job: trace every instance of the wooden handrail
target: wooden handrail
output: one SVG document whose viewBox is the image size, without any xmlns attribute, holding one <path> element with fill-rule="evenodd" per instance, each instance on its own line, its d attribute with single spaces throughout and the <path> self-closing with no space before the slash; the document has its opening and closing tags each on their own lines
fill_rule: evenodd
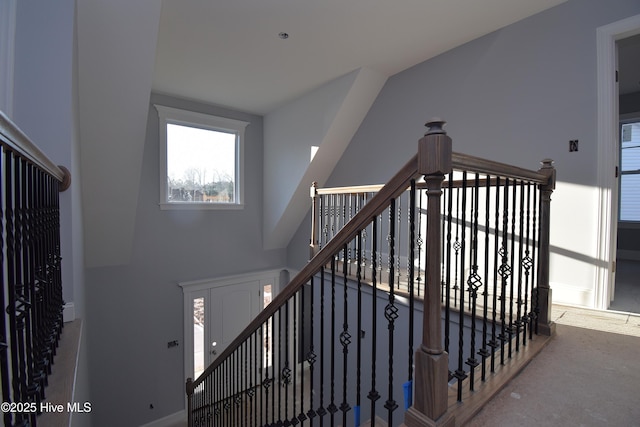
<svg viewBox="0 0 640 427">
<path fill-rule="evenodd" d="M 370 193 L 374 193 L 380 191 L 384 186 L 384 184 L 377 185 L 368 185 L 354 186 L 336 187 L 318 188 L 316 192 L 317 195 L 344 194 L 353 194 Z"/>
<path fill-rule="evenodd" d="M 535 171 L 469 155 L 453 152 L 452 155 L 452 161 L 453 169 L 457 170 L 503 177 L 530 182 L 540 185 L 546 185 L 549 179 L 545 174 Z M 314 194 L 318 196 L 323 195 L 354 194 L 375 193 L 381 190 L 385 186 L 382 184 L 374 184 L 370 185 L 363 185 L 338 187 L 314 188 Z M 462 180 L 454 180 L 452 186 L 455 188 L 462 186 Z M 416 182 L 417 188 L 426 188 L 426 182 Z M 495 185 L 496 180 L 492 177 L 490 185 Z M 486 180 L 482 179 L 481 184 L 486 186 Z M 444 186 L 448 186 L 448 180 L 445 179 Z"/>
<path fill-rule="evenodd" d="M 272 316 L 292 297 L 324 266 L 329 262 L 334 254 L 355 237 L 358 231 L 363 228 L 386 208 L 389 200 L 398 196 L 404 192 L 413 178 L 417 176 L 418 168 L 418 156 L 415 155 L 363 208 L 360 212 L 351 219 L 301 270 L 257 317 L 248 325 L 198 378 L 193 381 L 191 391 L 195 388 L 260 327 Z"/>
<path fill-rule="evenodd" d="M 4 112 L 0 111 L 0 143 L 15 152 L 19 154 L 52 176 L 61 183 L 60 188 L 61 192 L 69 188 L 71 181 L 71 175 L 68 169 L 62 166 L 58 166 L 49 159 L 30 139 L 11 119 L 6 116 Z"/>
<path fill-rule="evenodd" d="M 548 177 L 542 173 L 506 164 L 469 155 L 453 152 L 452 155 L 452 164 L 454 170 L 463 170 L 471 172 L 485 173 L 491 175 L 498 175 L 502 177 L 506 177 L 521 180 L 530 181 L 534 183 L 543 185 L 548 182 Z"/>
</svg>

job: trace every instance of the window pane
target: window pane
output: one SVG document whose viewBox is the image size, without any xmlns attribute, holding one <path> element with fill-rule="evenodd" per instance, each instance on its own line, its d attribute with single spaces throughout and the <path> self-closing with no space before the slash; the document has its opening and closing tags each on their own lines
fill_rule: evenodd
<svg viewBox="0 0 640 427">
<path fill-rule="evenodd" d="M 270 321 L 268 321 L 266 326 L 263 326 L 263 367 L 267 367 L 271 366 L 272 362 L 273 356 L 271 349 L 271 345 L 273 336 L 272 326 Z M 263 285 L 263 309 L 271 303 L 273 297 L 272 292 L 272 288 L 271 284 Z"/>
<path fill-rule="evenodd" d="M 625 221 L 640 221 L 640 174 L 633 174 L 629 175 L 621 175 L 621 191 L 620 214 L 620 220 Z"/>
<path fill-rule="evenodd" d="M 225 132 L 173 124 L 167 124 L 167 171 L 168 189 L 167 194 L 168 202 L 236 203 L 236 143 L 237 137 L 235 133 Z"/>
<path fill-rule="evenodd" d="M 623 221 L 640 221 L 640 174 L 634 173 L 640 170 L 640 122 L 622 124 L 621 129 L 621 138 L 620 165 L 622 173 L 620 183 L 620 212 L 619 219 Z"/>
<path fill-rule="evenodd" d="M 622 125 L 621 160 L 621 171 L 635 171 L 640 170 L 640 123 L 631 123 Z"/>
<path fill-rule="evenodd" d="M 193 340 L 194 346 L 193 350 L 194 356 L 194 379 L 198 377 L 204 370 L 205 359 L 204 350 L 204 314 L 205 306 L 203 297 L 193 299 L 193 334 L 194 332 Z"/>
</svg>

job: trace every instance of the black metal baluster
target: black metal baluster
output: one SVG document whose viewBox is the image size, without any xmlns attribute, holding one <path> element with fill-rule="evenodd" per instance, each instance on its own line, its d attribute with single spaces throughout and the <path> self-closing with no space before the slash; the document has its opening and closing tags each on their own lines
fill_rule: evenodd
<svg viewBox="0 0 640 427">
<path fill-rule="evenodd" d="M 239 352 L 237 348 L 231 355 L 231 364 L 233 375 L 233 382 L 231 396 L 232 411 L 231 411 L 233 423 L 238 425 L 240 422 L 239 406 L 240 386 L 240 375 L 241 373 L 239 363 Z"/>
<path fill-rule="evenodd" d="M 314 385 L 314 378 L 315 364 L 317 357 L 315 353 L 315 331 L 314 327 L 315 319 L 315 308 L 314 304 L 315 296 L 315 278 L 311 276 L 310 296 L 309 307 L 310 313 L 309 317 L 310 321 L 309 330 L 309 341 L 310 345 L 309 350 L 306 356 L 306 359 L 309 365 L 309 391 L 308 402 L 309 410 L 305 413 L 310 421 L 309 423 L 312 427 L 314 419 L 317 415 L 314 409 L 314 398 L 315 394 Z"/>
<path fill-rule="evenodd" d="M 244 374 L 242 378 L 244 384 L 239 394 L 241 400 L 244 400 L 244 409 L 240 413 L 244 415 L 244 425 L 249 426 L 250 405 L 249 392 L 249 386 L 248 381 L 249 375 L 248 368 L 247 347 L 248 342 L 246 341 L 241 344 L 241 361 L 244 368 Z"/>
<path fill-rule="evenodd" d="M 371 338 L 372 342 L 371 347 L 371 358 L 372 362 L 371 375 L 371 389 L 367 396 L 370 401 L 370 405 L 371 409 L 370 414 L 372 418 L 375 418 L 376 410 L 375 408 L 376 402 L 380 397 L 380 395 L 376 389 L 376 373 L 377 375 L 376 359 L 377 353 L 376 348 L 377 326 L 377 280 L 378 276 L 376 272 L 377 268 L 377 241 L 378 237 L 377 230 L 377 216 L 374 216 L 371 223 L 372 235 L 371 241 L 372 281 L 372 298 L 371 321 Z"/>
<path fill-rule="evenodd" d="M 491 373 L 495 372 L 495 352 L 499 346 L 498 337 L 496 334 L 497 315 L 498 293 L 498 280 L 499 270 L 498 266 L 499 246 L 500 216 L 500 194 L 501 180 L 499 176 L 496 176 L 496 183 L 495 220 L 494 244 L 493 287 L 492 310 L 491 341 L 488 343 L 491 348 Z"/>
<path fill-rule="evenodd" d="M 452 233 L 453 211 L 453 173 L 450 173 L 448 179 L 447 192 L 447 207 L 448 213 L 446 216 L 447 228 L 446 241 L 447 239 L 446 252 L 446 279 L 447 285 L 445 289 L 445 314 L 444 337 L 444 348 L 447 353 L 449 352 L 450 340 L 450 320 L 451 298 L 451 270 L 452 264 L 451 260 L 452 250 Z M 449 373 L 449 379 L 453 378 L 451 370 Z M 427 260 L 426 259 L 425 264 L 426 266 Z"/>
<path fill-rule="evenodd" d="M 40 399 L 44 399 L 44 388 L 47 381 L 46 373 L 41 362 L 42 345 L 41 344 L 40 334 L 42 317 L 39 299 L 37 268 L 37 253 L 36 240 L 37 230 L 35 224 L 35 208 L 37 196 L 37 189 L 35 175 L 35 169 L 33 165 L 27 165 L 26 181 L 26 185 L 29 189 L 27 196 L 28 198 L 28 205 L 25 210 L 26 219 L 25 223 L 27 228 L 28 266 L 30 277 L 28 281 L 29 287 L 29 299 L 31 303 L 32 331 L 32 352 L 33 358 L 32 363 L 33 379 L 40 389 Z"/>
<path fill-rule="evenodd" d="M 358 334 L 356 354 L 356 404 L 354 408 L 355 425 L 360 426 L 361 392 L 361 371 L 362 349 L 362 335 L 364 332 L 362 328 L 362 274 L 363 252 L 363 237 L 364 231 L 362 230 L 357 232 L 357 262 L 357 269 L 356 273 L 357 277 L 357 334 Z"/>
<path fill-rule="evenodd" d="M 40 399 L 39 385 L 34 382 L 33 375 L 33 360 L 31 334 L 31 311 L 32 306 L 27 285 L 29 282 L 27 249 L 25 245 L 25 221 L 26 187 L 26 161 L 16 156 L 14 160 L 15 173 L 14 186 L 15 218 L 15 242 L 16 280 L 15 284 L 16 300 L 18 304 L 17 310 L 18 334 L 19 353 L 22 365 L 22 391 L 24 398 L 23 402 L 30 402 L 39 405 Z M 36 422 L 36 412 L 25 415 L 33 426 Z"/>
<path fill-rule="evenodd" d="M 532 234 L 534 237 L 534 241 L 532 244 L 533 249 L 532 262 L 535 267 L 532 272 L 532 284 L 535 288 L 535 301 L 532 301 L 532 311 L 531 316 L 533 325 L 529 330 L 535 330 L 535 334 L 538 334 L 538 320 L 540 311 L 539 302 L 539 294 L 536 280 L 538 276 L 540 267 L 536 257 L 539 252 L 540 230 L 537 229 L 537 213 L 541 211 L 539 203 L 543 202 L 541 197 L 539 201 L 538 199 L 539 187 L 534 193 L 534 199 L 533 230 Z"/>
<path fill-rule="evenodd" d="M 338 409 L 335 403 L 335 344 L 336 340 L 335 333 L 336 311 L 336 285 L 335 280 L 336 256 L 332 256 L 331 265 L 331 323 L 330 358 L 330 403 L 328 409 L 330 416 L 330 425 L 333 427 L 335 422 L 335 414 Z"/>
<path fill-rule="evenodd" d="M 46 344 L 47 327 L 46 294 L 47 283 L 46 260 L 46 247 L 43 216 L 43 207 L 44 203 L 43 198 L 44 187 L 40 171 L 34 168 L 31 175 L 32 185 L 34 189 L 33 202 L 33 206 L 31 210 L 31 218 L 33 233 L 34 257 L 34 304 L 37 321 L 36 322 L 37 331 L 36 336 L 36 365 L 38 370 L 41 374 L 41 382 L 43 386 L 47 384 L 47 375 L 49 368 L 49 350 Z"/>
<path fill-rule="evenodd" d="M 258 359 L 256 347 L 258 337 L 260 334 L 260 328 L 258 328 L 252 336 L 249 346 L 249 352 L 252 356 L 252 363 L 250 363 L 250 374 L 249 389 L 247 393 L 250 400 L 250 411 L 253 416 L 253 425 L 254 427 L 258 425 L 258 417 L 257 390 L 257 373 L 262 361 Z"/>
<path fill-rule="evenodd" d="M 362 280 L 367 280 L 366 267 L 367 258 L 366 254 L 367 242 L 367 236 L 368 238 L 367 229 L 369 227 L 365 227 L 362 231 L 361 240 L 360 239 L 361 245 L 360 250 L 361 252 L 360 257 L 362 264 L 361 268 Z M 358 199 L 359 203 L 358 212 L 366 202 L 366 193 L 361 195 Z"/>
<path fill-rule="evenodd" d="M 325 361 L 326 357 L 324 341 L 325 341 L 325 285 L 326 287 L 325 278 L 325 271 L 324 267 L 321 267 L 320 272 L 320 348 L 320 373 L 319 377 L 320 381 L 320 397 L 319 395 L 320 405 L 316 412 L 319 417 L 319 426 L 325 425 L 323 423 L 324 416 L 327 412 L 324 406 L 324 386 L 325 382 L 324 373 Z"/>
<path fill-rule="evenodd" d="M 516 352 L 519 352 L 520 336 L 519 335 L 523 325 L 522 312 L 523 299 L 522 292 L 524 269 L 524 194 L 525 194 L 523 181 L 521 180 L 519 188 L 519 226 L 518 249 L 518 281 L 517 288 L 516 311 L 516 340 L 515 344 Z"/>
<path fill-rule="evenodd" d="M 278 353 L 280 353 L 279 343 L 277 343 L 276 332 L 276 318 L 277 312 L 275 312 L 271 317 L 271 327 L 270 329 L 271 335 L 270 353 L 271 369 L 271 420 L 267 419 L 269 425 L 276 426 L 276 399 L 277 401 L 276 392 L 278 392 L 279 374 L 276 374 L 276 357 Z"/>
<path fill-rule="evenodd" d="M 402 195 L 399 195 L 397 202 L 397 227 L 396 232 L 395 243 L 399 249 L 402 247 L 402 214 L 401 210 L 402 202 Z M 402 272 L 400 256 L 400 251 L 397 251 L 396 260 L 395 264 L 397 277 L 395 282 L 397 290 L 401 290 L 401 272 Z"/>
<path fill-rule="evenodd" d="M 287 301 L 284 306 L 285 314 L 285 345 L 279 348 L 285 352 L 285 362 L 284 367 L 281 372 L 281 376 L 283 385 L 282 386 L 285 390 L 284 399 L 285 403 L 284 410 L 284 420 L 282 421 L 282 425 L 286 426 L 290 425 L 289 420 L 289 393 L 290 385 L 292 382 L 292 374 L 290 356 L 291 353 L 289 340 L 290 336 L 290 322 L 289 318 L 290 306 L 290 301 Z"/>
<path fill-rule="evenodd" d="M 265 345 L 268 345 L 269 338 L 268 329 L 268 318 L 262 326 L 262 334 L 259 335 L 260 341 L 258 347 L 260 368 L 256 372 L 256 379 L 259 371 L 260 381 L 256 380 L 256 387 L 259 394 L 260 405 L 259 418 L 259 425 L 264 426 L 266 422 L 265 416 L 268 416 L 268 388 L 266 384 L 268 380 L 268 366 L 265 362 L 266 353 L 265 352 Z M 262 378 L 263 371 L 265 374 L 265 379 Z"/>
<path fill-rule="evenodd" d="M 283 307 L 278 308 L 278 342 L 277 346 L 278 352 L 278 372 L 277 387 L 274 387 L 274 394 L 276 389 L 278 392 L 278 418 L 277 425 L 282 427 L 283 423 L 282 411 L 284 407 L 282 400 L 282 389 L 285 383 L 283 381 L 284 377 L 283 374 L 284 370 L 282 357 L 283 357 L 283 341 L 282 337 L 283 327 L 282 323 L 283 317 L 282 315 Z M 287 348 L 285 344 L 284 351 L 287 352 Z M 274 376 L 274 381 L 276 378 Z"/>
<path fill-rule="evenodd" d="M 269 389 L 271 385 L 271 381 L 269 377 L 269 364 L 266 364 L 264 369 L 265 373 L 265 377 L 262 383 L 262 386 L 264 390 L 264 424 L 261 420 L 261 425 L 266 425 L 269 421 Z M 262 363 L 264 363 L 265 359 L 271 361 L 271 368 L 274 364 L 271 356 L 273 353 L 273 342 L 269 342 L 269 322 L 273 320 L 273 315 L 265 323 L 264 332 L 265 330 L 265 339 L 261 346 L 261 352 L 264 357 Z M 266 344 L 267 348 L 263 348 Z"/>
<path fill-rule="evenodd" d="M 13 153 L 5 151 L 5 214 L 7 267 L 8 305 L 6 309 L 9 316 L 9 320 L 11 360 L 12 373 L 11 374 L 13 389 L 13 402 L 25 402 L 26 400 L 22 393 L 21 387 L 22 383 L 21 361 L 19 357 L 18 340 L 18 323 L 16 309 L 17 307 L 15 285 L 16 281 L 15 262 L 15 232 L 13 194 Z M 24 425 L 28 422 L 23 413 L 17 412 L 15 418 L 15 425 Z"/>
<path fill-rule="evenodd" d="M 343 329 L 339 337 L 340 343 L 342 347 L 343 359 L 343 368 L 342 383 L 343 387 L 342 392 L 343 396 L 343 400 L 340 406 L 340 410 L 342 411 L 342 422 L 345 426 L 347 422 L 347 413 L 351 408 L 347 401 L 347 383 L 348 361 L 348 348 L 351 342 L 351 334 L 349 333 L 348 318 L 348 286 L 347 269 L 346 264 L 343 264 Z M 343 256 L 346 257 L 348 249 L 346 244 L 343 248 Z"/>
<path fill-rule="evenodd" d="M 385 317 L 388 323 L 388 349 L 389 353 L 388 374 L 388 398 L 384 406 L 388 412 L 388 424 L 393 425 L 393 413 L 398 406 L 393 395 L 393 383 L 394 377 L 393 373 L 394 357 L 394 337 L 395 321 L 398 317 L 398 310 L 395 305 L 394 272 L 395 267 L 394 263 L 395 251 L 395 208 L 396 200 L 391 198 L 389 212 L 389 229 L 388 238 L 389 260 L 389 286 L 388 303 L 385 308 Z"/>
<path fill-rule="evenodd" d="M 412 405 L 413 385 L 413 369 L 414 347 L 414 312 L 415 308 L 414 281 L 415 271 L 414 267 L 415 255 L 415 213 L 416 185 L 415 180 L 411 180 L 410 188 L 408 214 L 409 238 L 407 278 L 408 278 L 409 305 L 408 360 L 408 370 L 407 381 L 404 385 L 404 400 L 405 404 L 404 408 L 405 412 Z"/>
<path fill-rule="evenodd" d="M 422 196 L 423 191 L 417 191 L 418 197 L 418 229 L 417 246 L 418 260 L 417 269 L 418 277 L 416 278 L 417 286 L 416 285 L 418 298 L 421 294 L 422 281 L 422 270 L 421 266 L 422 256 L 422 246 L 424 242 L 422 235 L 422 219 L 423 215 Z"/>
<path fill-rule="evenodd" d="M 446 289 L 448 285 L 445 274 L 446 256 L 446 226 L 447 222 L 446 217 L 447 197 L 450 197 L 451 193 L 444 190 L 441 198 L 442 208 L 441 221 L 442 219 L 441 240 L 441 303 L 444 303 L 446 293 Z"/>
<path fill-rule="evenodd" d="M 31 266 L 29 241 L 28 240 L 30 231 L 28 225 L 27 213 L 29 202 L 28 197 L 29 189 L 28 184 L 27 161 L 21 158 L 20 165 L 20 170 L 17 175 L 16 186 L 16 198 L 19 194 L 19 200 L 16 200 L 17 205 L 18 231 L 16 240 L 18 245 L 19 260 L 21 265 L 19 269 L 21 278 L 19 281 L 21 285 L 21 293 L 25 306 L 24 320 L 25 332 L 26 378 L 27 382 L 26 387 L 26 391 L 29 401 L 36 403 L 39 407 L 42 391 L 35 377 L 34 360 L 35 350 L 34 345 L 33 334 L 35 326 L 33 322 L 34 318 L 33 310 Z M 35 418 L 36 414 L 32 413 L 30 417 L 32 424 L 35 424 Z"/>
<path fill-rule="evenodd" d="M 215 390 L 216 395 L 214 411 L 214 419 L 217 420 L 216 426 L 223 426 L 223 401 L 224 397 L 223 392 L 223 365 L 219 365 L 215 372 Z"/>
<path fill-rule="evenodd" d="M 459 287 L 458 284 L 458 276 L 457 272 L 459 271 L 458 267 L 460 251 L 462 245 L 459 239 L 460 223 L 460 189 L 456 187 L 456 214 L 455 223 L 456 221 L 455 240 L 453 246 L 455 254 L 454 271 L 454 287 L 453 285 L 454 293 L 454 306 L 457 307 L 457 295 Z"/>
<path fill-rule="evenodd" d="M 297 374 L 298 361 L 300 364 L 300 385 L 299 389 L 300 393 L 300 413 L 296 416 L 296 412 L 294 407 L 294 418 L 291 423 L 295 426 L 298 422 L 303 423 L 307 418 L 304 409 L 305 377 L 304 366 L 304 362 L 307 358 L 308 353 L 301 353 L 306 350 L 304 335 L 306 330 L 305 325 L 305 316 L 304 312 L 305 300 L 305 289 L 311 290 L 312 285 L 307 287 L 303 286 L 299 292 L 300 303 L 299 307 L 294 300 L 294 314 L 296 315 L 296 319 L 300 318 L 300 353 L 298 353 L 298 347 L 294 345 L 295 350 L 294 363 L 294 393 L 296 389 L 295 382 Z M 294 331 L 294 336 L 298 336 Z M 312 315 L 309 319 L 313 319 Z M 301 360 L 297 360 L 299 356 Z"/>
<path fill-rule="evenodd" d="M 488 348 L 488 301 L 489 291 L 488 287 L 489 273 L 489 250 L 490 244 L 489 240 L 490 228 L 490 212 L 491 178 L 488 174 L 486 177 L 485 196 L 485 231 L 484 235 L 485 239 L 484 244 L 484 275 L 486 283 L 483 293 L 483 313 L 482 317 L 483 321 L 482 332 L 482 348 L 477 352 L 482 358 L 482 367 L 481 380 L 486 381 L 486 360 L 490 355 Z"/>
<path fill-rule="evenodd" d="M 511 359 L 512 355 L 513 335 L 517 332 L 513 319 L 514 309 L 514 291 L 515 269 L 515 253 L 516 231 L 516 222 L 517 208 L 516 203 L 517 197 L 516 193 L 517 187 L 517 182 L 514 180 L 512 187 L 512 199 L 511 197 L 512 206 L 511 213 L 512 217 L 511 224 L 511 243 L 510 264 L 512 269 L 509 284 L 509 324 L 508 331 L 509 335 L 508 342 L 508 357 Z"/>
<path fill-rule="evenodd" d="M 522 340 L 523 347 L 527 342 L 527 330 L 530 320 L 529 311 L 529 295 L 530 277 L 532 262 L 530 248 L 531 202 L 531 190 L 532 184 L 527 182 L 526 209 L 526 228 L 525 257 L 523 262 L 525 278 L 524 285 L 525 292 L 524 301 L 524 313 L 522 321 L 523 329 L 523 342 Z"/>
<path fill-rule="evenodd" d="M 467 283 L 470 296 L 471 314 L 471 326 L 470 349 L 470 355 L 466 362 L 470 370 L 470 390 L 474 392 L 475 368 L 480 364 L 475 357 L 476 353 L 476 344 L 475 340 L 476 332 L 476 321 L 477 293 L 479 288 L 482 287 L 482 279 L 478 272 L 478 248 L 479 250 L 478 235 L 479 193 L 480 183 L 479 174 L 476 173 L 473 187 L 472 208 L 472 245 L 471 249 L 472 263 L 472 272 L 468 278 Z"/>
<path fill-rule="evenodd" d="M 6 333 L 7 329 L 6 320 L 6 316 L 2 315 L 0 318 L 0 372 L 2 384 L 2 402 L 11 402 L 11 386 L 9 380 L 10 376 L 9 371 L 9 357 L 8 353 L 9 345 Z M 1 220 L 6 217 L 2 202 L 0 204 L 0 264 L 5 265 L 5 235 Z M 0 178 L 4 179 L 6 172 L 5 156 L 9 155 L 5 152 L 4 148 L 0 147 Z M 4 290 L 8 285 L 5 281 L 5 274 L 0 274 L 0 284 L 3 290 L 0 294 L 0 308 L 6 307 L 5 294 Z M 5 411 L 3 415 L 5 425 L 12 425 L 12 415 L 10 411 Z M 0 184 L 0 201 L 3 199 L 6 192 L 4 187 Z"/>
<path fill-rule="evenodd" d="M 461 289 L 459 304 L 459 318 L 458 355 L 458 364 L 457 369 L 454 373 L 454 377 L 458 380 L 457 398 L 458 402 L 462 401 L 462 381 L 468 377 L 464 369 L 464 296 L 465 292 Z M 461 232 L 460 249 L 460 270 L 455 272 L 460 279 L 460 283 L 465 284 L 464 276 L 466 248 L 466 211 L 467 189 L 467 172 L 464 170 L 462 181 L 462 202 L 461 211 L 458 208 L 458 217 L 461 213 L 461 220 L 456 222 L 462 222 Z"/>
<path fill-rule="evenodd" d="M 500 254 L 501 256 L 501 264 L 499 272 L 501 279 L 501 293 L 500 297 L 501 305 L 501 311 L 500 315 L 501 325 L 501 332 L 499 336 L 501 352 L 500 358 L 500 362 L 503 366 L 505 362 L 505 342 L 507 339 L 506 333 L 508 332 L 506 324 L 506 301 L 507 297 L 506 293 L 507 285 L 511 272 L 511 268 L 508 262 L 509 258 L 508 249 L 508 221 L 509 217 L 508 213 L 509 205 L 509 187 L 510 179 L 506 178 L 503 192 L 504 196 L 503 229 L 502 245 Z"/>
<path fill-rule="evenodd" d="M 225 374 L 225 380 L 226 386 L 223 393 L 224 398 L 223 415 L 224 425 L 232 425 L 232 421 L 230 411 L 231 408 L 230 401 L 231 381 L 232 373 L 229 361 L 229 358 L 223 362 Z"/>
<path fill-rule="evenodd" d="M 297 357 L 299 348 L 298 347 L 297 324 L 298 318 L 297 303 L 298 298 L 303 294 L 299 290 L 292 298 L 292 314 L 293 322 L 292 337 L 293 343 L 291 351 L 287 351 L 292 355 L 291 365 L 293 366 L 292 373 L 292 387 L 291 391 L 292 401 L 292 406 L 291 417 L 289 425 L 296 425 L 298 421 L 297 418 L 297 404 L 296 400 L 297 380 Z"/>
<path fill-rule="evenodd" d="M 352 264 L 355 262 L 356 258 L 355 253 L 354 242 L 350 240 L 349 245 L 349 275 L 352 276 L 353 274 Z M 351 194 L 349 196 L 349 222 L 353 216 L 353 211 L 355 203 L 355 198 L 354 200 L 355 195 Z"/>
</svg>

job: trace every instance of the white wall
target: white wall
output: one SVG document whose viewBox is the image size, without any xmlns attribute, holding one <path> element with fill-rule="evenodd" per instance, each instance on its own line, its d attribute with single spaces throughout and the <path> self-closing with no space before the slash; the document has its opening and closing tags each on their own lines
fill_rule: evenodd
<svg viewBox="0 0 640 427">
<path fill-rule="evenodd" d="M 89 349 L 93 407 L 93 426 L 131 426 L 140 425 L 180 411 L 184 408 L 183 297 L 178 282 L 227 276 L 260 270 L 279 269 L 285 265 L 285 250 L 262 250 L 262 190 L 263 130 L 262 117 L 159 95 L 152 95 L 149 106 L 149 117 L 140 173 L 140 190 L 138 194 L 131 261 L 125 265 L 87 268 L 87 304 L 91 309 L 87 316 L 90 326 Z M 192 110 L 249 122 L 245 132 L 245 206 L 243 210 L 159 210 L 159 126 L 157 112 L 153 104 Z M 167 341 L 179 340 L 179 347 L 167 348 Z"/>
<path fill-rule="evenodd" d="M 595 304 L 595 265 L 601 262 L 597 258 L 597 229 L 598 197 L 596 185 L 597 147 L 596 27 L 640 13 L 640 3 L 634 0 L 572 0 L 466 44 L 390 77 L 326 185 L 354 185 L 386 181 L 416 152 L 418 140 L 424 132 L 423 123 L 436 115 L 450 122 L 446 128 L 453 139 L 455 151 L 482 156 L 532 169 L 538 169 L 540 160 L 547 157 L 554 159 L 558 172 L 558 186 L 552 198 L 551 261 L 551 278 L 555 301 L 590 306 Z M 308 224 L 303 224 L 291 246 L 301 245 L 300 239 L 308 238 Z M 568 140 L 579 139 L 580 152 L 568 153 Z M 305 262 L 290 249 L 290 265 L 295 266 Z"/>
<path fill-rule="evenodd" d="M 384 84 L 387 76 L 367 68 L 361 68 L 329 82 L 265 116 L 264 121 L 265 125 L 264 193 L 264 248 L 283 248 L 287 246 L 309 207 L 309 188 L 314 180 L 322 186 L 334 168 Z M 310 163 L 311 146 L 319 147 L 314 157 Z"/>
</svg>

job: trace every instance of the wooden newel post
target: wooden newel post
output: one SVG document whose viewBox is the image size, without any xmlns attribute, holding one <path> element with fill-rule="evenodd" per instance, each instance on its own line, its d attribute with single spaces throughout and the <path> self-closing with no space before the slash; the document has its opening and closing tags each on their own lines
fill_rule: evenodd
<svg viewBox="0 0 640 427">
<path fill-rule="evenodd" d="M 193 427 L 193 416 L 192 412 L 194 387 L 193 386 L 193 380 L 189 377 L 186 382 L 187 405 L 187 427 Z"/>
<path fill-rule="evenodd" d="M 440 267 L 441 261 L 441 207 L 442 185 L 445 174 L 451 173 L 452 163 L 452 142 L 443 129 L 445 121 L 435 119 L 426 124 L 428 131 L 419 142 L 418 157 L 418 172 L 423 174 L 426 182 L 427 208 L 427 228 L 425 274 L 425 292 L 422 343 L 416 352 L 415 363 L 415 395 L 413 405 L 405 415 L 406 427 L 431 426 L 444 426 L 453 425 L 455 419 L 447 413 L 448 401 L 448 354 L 443 350 L 441 311 Z"/>
<path fill-rule="evenodd" d="M 553 165 L 553 160 L 546 159 L 541 162 L 542 166 L 539 172 L 547 176 L 548 180 L 546 184 L 540 186 L 541 195 L 540 212 L 539 262 L 538 266 L 537 293 L 536 298 L 538 305 L 539 313 L 538 311 L 537 333 L 544 335 L 552 335 L 555 331 L 555 324 L 551 319 L 552 297 L 552 292 L 549 281 L 550 257 L 550 211 L 551 195 L 555 189 L 556 179 L 556 171 Z"/>
<path fill-rule="evenodd" d="M 311 215 L 311 226 L 310 249 L 310 254 L 309 259 L 312 259 L 316 254 L 318 250 L 317 248 L 318 242 L 318 217 L 317 198 L 318 200 L 317 190 L 318 182 L 313 182 L 310 188 L 310 196 L 312 200 Z"/>
</svg>

